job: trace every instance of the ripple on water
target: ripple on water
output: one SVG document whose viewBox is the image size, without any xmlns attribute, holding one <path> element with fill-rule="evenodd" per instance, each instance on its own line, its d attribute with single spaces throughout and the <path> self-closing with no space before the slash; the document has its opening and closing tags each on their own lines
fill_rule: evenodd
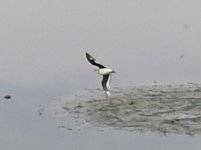
<svg viewBox="0 0 201 150">
<path fill-rule="evenodd" d="M 80 129 L 84 126 L 88 128 L 112 128 L 121 130 L 138 131 L 160 132 L 163 133 L 190 134 L 190 135 L 197 134 L 201 134 L 201 85 L 195 84 L 187 84 L 189 85 L 170 86 L 172 85 L 155 86 L 150 86 L 127 88 L 115 88 L 112 96 L 112 103 L 104 99 L 103 100 L 104 95 L 102 91 L 96 90 L 87 90 L 83 96 L 78 96 L 71 98 L 71 101 L 69 103 L 64 97 L 60 101 L 61 103 L 54 104 L 54 108 L 58 109 L 50 109 L 50 113 L 56 117 L 60 116 L 63 119 L 73 118 L 74 122 L 81 122 L 77 125 Z M 63 122 L 62 127 L 67 125 L 67 123 Z M 53 105 L 49 106 L 52 108 Z"/>
</svg>

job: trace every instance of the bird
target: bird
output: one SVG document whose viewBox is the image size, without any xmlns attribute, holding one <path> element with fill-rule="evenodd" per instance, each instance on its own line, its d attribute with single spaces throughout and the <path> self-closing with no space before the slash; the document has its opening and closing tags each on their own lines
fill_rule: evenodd
<svg viewBox="0 0 201 150">
<path fill-rule="evenodd" d="M 97 66 L 100 69 L 96 69 L 93 71 L 97 71 L 99 75 L 102 75 L 103 77 L 101 84 L 102 83 L 103 90 L 105 91 L 105 95 L 107 99 L 110 98 L 111 94 L 109 90 L 110 89 L 109 85 L 111 80 L 111 74 L 113 73 L 117 73 L 114 70 L 107 67 L 97 62 L 95 58 L 88 53 L 86 51 L 86 57 L 89 62 L 93 65 Z"/>
</svg>

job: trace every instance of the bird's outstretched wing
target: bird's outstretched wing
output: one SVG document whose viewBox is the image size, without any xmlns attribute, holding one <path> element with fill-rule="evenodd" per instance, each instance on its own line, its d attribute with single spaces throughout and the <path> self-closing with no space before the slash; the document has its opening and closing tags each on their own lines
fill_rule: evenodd
<svg viewBox="0 0 201 150">
<path fill-rule="evenodd" d="M 106 75 L 104 75 L 102 81 L 102 86 L 104 91 L 109 91 L 110 77 L 110 75 L 108 74 Z"/>
<path fill-rule="evenodd" d="M 101 69 L 102 68 L 106 68 L 106 67 L 100 64 L 96 61 L 94 57 L 93 57 L 88 53 L 86 51 L 86 57 L 87 59 L 91 64 L 96 66 L 100 68 Z"/>
</svg>

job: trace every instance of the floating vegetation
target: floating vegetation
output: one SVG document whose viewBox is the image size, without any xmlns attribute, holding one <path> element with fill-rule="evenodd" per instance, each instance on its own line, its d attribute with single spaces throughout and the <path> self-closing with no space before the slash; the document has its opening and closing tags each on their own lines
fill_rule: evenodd
<svg viewBox="0 0 201 150">
<path fill-rule="evenodd" d="M 187 84 L 189 85 L 170 86 L 172 85 L 162 86 L 138 87 L 121 89 L 117 88 L 113 91 L 112 100 L 112 104 L 108 100 L 102 99 L 105 96 L 99 91 L 91 91 L 89 90 L 85 96 L 79 96 L 75 98 L 70 102 L 66 103 L 67 99 L 63 99 L 63 103 L 60 103 L 58 109 L 53 111 L 63 111 L 63 119 L 67 119 L 68 116 L 72 116 L 79 113 L 79 117 L 74 117 L 76 121 L 80 120 L 84 120 L 86 127 L 105 128 L 112 128 L 121 130 L 136 131 L 144 131 L 165 133 L 186 134 L 192 135 L 201 133 L 201 85 L 195 84 Z M 61 125 L 65 127 L 65 124 Z"/>
</svg>

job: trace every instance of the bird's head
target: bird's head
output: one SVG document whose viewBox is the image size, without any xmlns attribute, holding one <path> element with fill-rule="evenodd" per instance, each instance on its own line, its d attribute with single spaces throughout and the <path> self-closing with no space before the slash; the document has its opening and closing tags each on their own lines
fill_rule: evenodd
<svg viewBox="0 0 201 150">
<path fill-rule="evenodd" d="M 116 71 L 112 70 L 111 73 L 116 73 Z"/>
</svg>

